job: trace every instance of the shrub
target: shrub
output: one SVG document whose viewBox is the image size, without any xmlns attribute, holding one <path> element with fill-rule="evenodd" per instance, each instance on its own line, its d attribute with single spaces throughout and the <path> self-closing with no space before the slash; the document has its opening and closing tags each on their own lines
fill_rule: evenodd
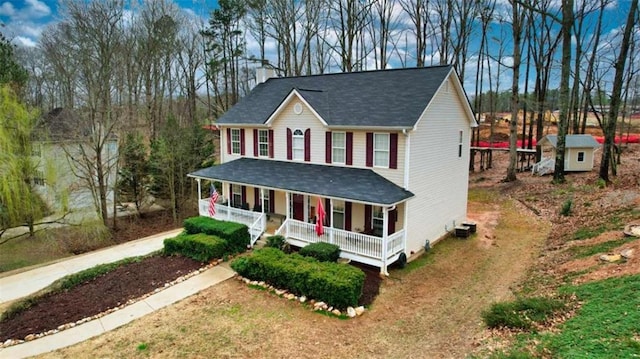
<svg viewBox="0 0 640 359">
<path fill-rule="evenodd" d="M 290 252 L 290 247 L 284 236 L 280 235 L 272 235 L 274 236 L 267 237 L 265 247 L 276 248 L 281 250 L 285 252 Z"/>
<path fill-rule="evenodd" d="M 250 236 L 246 225 L 234 222 L 222 221 L 207 217 L 200 216 L 188 218 L 184 222 L 184 228 L 188 234 L 193 234 L 202 233 L 216 236 L 227 241 L 227 248 L 230 253 L 236 253 L 245 251 L 250 242 Z"/>
<path fill-rule="evenodd" d="M 242 276 L 254 280 L 263 280 L 278 288 L 286 289 L 297 295 L 305 295 L 338 308 L 344 308 L 357 305 L 358 300 L 362 293 L 365 276 L 364 272 L 356 267 L 327 262 L 321 262 L 312 257 L 305 257 L 296 253 L 288 255 L 276 248 L 264 248 L 255 251 L 250 255 L 238 258 L 231 263 L 231 267 Z"/>
<path fill-rule="evenodd" d="M 340 253 L 340 247 L 334 244 L 323 242 L 316 242 L 308 245 L 300 249 L 299 254 L 305 256 L 314 257 L 320 261 L 329 262 L 335 262 L 338 260 Z"/>
<path fill-rule="evenodd" d="M 519 298 L 514 301 L 506 302 L 494 303 L 489 310 L 481 314 L 486 325 L 491 328 L 506 327 L 516 329 L 523 329 L 527 330 L 531 329 L 534 322 L 544 322 L 550 314 L 565 307 L 564 303 L 557 299 L 538 297 L 532 298 Z"/>
<path fill-rule="evenodd" d="M 572 199 L 567 199 L 563 204 L 560 213 L 563 216 L 568 216 L 571 214 L 572 210 Z"/>
<path fill-rule="evenodd" d="M 207 262 L 215 258 L 222 258 L 227 252 L 227 242 L 224 240 L 215 236 L 200 233 L 198 234 L 184 234 L 171 238 L 164 239 L 164 253 L 168 255 L 175 254 L 180 254 L 198 261 Z"/>
</svg>

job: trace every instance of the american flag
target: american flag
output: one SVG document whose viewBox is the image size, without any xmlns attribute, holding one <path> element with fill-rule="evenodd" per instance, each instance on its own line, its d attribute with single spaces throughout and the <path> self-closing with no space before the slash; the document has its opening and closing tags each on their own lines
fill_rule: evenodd
<svg viewBox="0 0 640 359">
<path fill-rule="evenodd" d="M 209 206 L 208 213 L 210 217 L 214 217 L 216 212 L 215 207 L 215 202 L 217 201 L 218 197 L 218 193 L 215 187 L 212 183 L 211 187 L 211 191 L 210 189 L 211 194 L 209 202 Z"/>
</svg>

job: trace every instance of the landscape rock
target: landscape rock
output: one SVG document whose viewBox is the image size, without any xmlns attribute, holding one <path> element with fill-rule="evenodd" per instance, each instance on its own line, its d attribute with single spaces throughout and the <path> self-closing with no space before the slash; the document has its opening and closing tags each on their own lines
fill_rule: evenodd
<svg viewBox="0 0 640 359">
<path fill-rule="evenodd" d="M 356 311 L 353 307 L 349 306 L 347 309 L 347 315 L 351 318 L 356 317 L 357 315 Z"/>
<path fill-rule="evenodd" d="M 31 341 L 35 339 L 35 335 L 34 334 L 30 334 L 25 337 L 25 341 Z"/>
<path fill-rule="evenodd" d="M 326 305 L 324 302 L 320 301 L 321 302 L 316 302 L 314 305 L 314 309 L 323 309 L 327 306 Z"/>
<path fill-rule="evenodd" d="M 602 261 L 614 263 L 613 262 L 621 261 L 622 257 L 620 254 L 604 254 L 599 257 L 599 259 Z"/>
<path fill-rule="evenodd" d="M 299 300 L 301 303 L 305 303 L 307 299 L 306 296 L 301 296 L 299 299 Z"/>
<path fill-rule="evenodd" d="M 362 315 L 365 311 L 365 307 L 364 306 L 360 306 L 355 308 L 355 311 L 358 316 Z"/>
<path fill-rule="evenodd" d="M 340 316 L 342 314 L 340 310 L 336 309 L 335 309 L 330 312 L 337 316 Z"/>
<path fill-rule="evenodd" d="M 624 258 L 626 259 L 630 259 L 633 255 L 634 250 L 632 249 L 626 249 L 622 251 L 621 251 L 620 255 Z"/>
</svg>

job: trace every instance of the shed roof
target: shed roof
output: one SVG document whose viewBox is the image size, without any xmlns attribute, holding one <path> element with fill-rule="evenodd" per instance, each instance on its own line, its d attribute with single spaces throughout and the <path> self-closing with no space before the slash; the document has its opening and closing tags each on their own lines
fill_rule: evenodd
<svg viewBox="0 0 640 359">
<path fill-rule="evenodd" d="M 431 67 L 343 73 L 281 78 L 272 78 L 257 86 L 244 98 L 216 121 L 221 125 L 249 125 L 264 124 L 294 89 L 326 122 L 328 126 L 379 127 L 390 127 L 409 128 L 413 127 L 444 81 L 453 70 L 451 65 Z"/>
<path fill-rule="evenodd" d="M 369 169 L 333 166 L 294 162 L 247 158 L 240 158 L 223 164 L 199 170 L 189 174 L 191 177 L 222 181 L 254 186 L 291 191 L 359 202 L 384 205 L 393 205 L 404 201 L 414 196 L 411 192 L 400 187 Z"/>
<path fill-rule="evenodd" d="M 600 147 L 600 145 L 593 136 L 589 135 L 581 134 L 574 134 L 572 135 L 566 135 L 565 148 L 595 148 Z M 538 142 L 539 147 L 548 144 L 555 148 L 557 147 L 557 135 L 547 135 Z"/>
</svg>

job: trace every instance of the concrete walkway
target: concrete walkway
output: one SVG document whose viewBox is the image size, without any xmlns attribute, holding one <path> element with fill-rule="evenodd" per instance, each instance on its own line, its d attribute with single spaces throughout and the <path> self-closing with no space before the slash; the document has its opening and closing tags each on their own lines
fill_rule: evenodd
<svg viewBox="0 0 640 359">
<path fill-rule="evenodd" d="M 181 300 L 232 277 L 235 273 L 230 268 L 227 263 L 223 263 L 164 290 L 126 307 L 97 319 L 58 333 L 20 344 L 0 349 L 0 358 L 23 358 L 41 354 L 75 344 L 119 327 L 152 312 Z M 60 277 L 103 263 L 111 262 L 128 257 L 147 254 L 162 248 L 163 239 L 177 235 L 182 230 L 177 230 L 164 233 L 95 252 L 15 275 L 0 279 L 0 285 L 3 300 L 11 300 L 6 298 L 19 298 L 39 290 Z M 46 268 L 57 273 L 56 275 L 47 272 Z M 44 280 L 38 276 L 46 276 Z M 13 278 L 20 276 L 20 280 Z M 30 283 L 37 282 L 36 286 Z M 23 290 L 22 285 L 28 288 Z"/>
</svg>

